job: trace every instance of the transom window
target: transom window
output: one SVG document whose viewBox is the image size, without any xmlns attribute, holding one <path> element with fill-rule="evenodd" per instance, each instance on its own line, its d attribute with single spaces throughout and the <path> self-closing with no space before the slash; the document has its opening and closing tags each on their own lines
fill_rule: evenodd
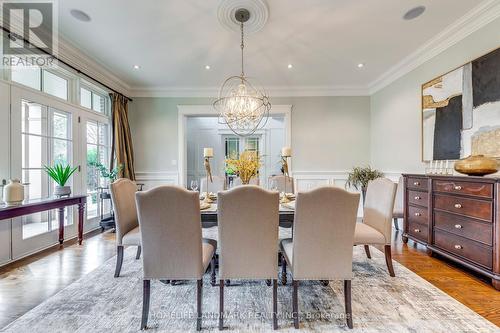
<svg viewBox="0 0 500 333">
<path fill-rule="evenodd" d="M 106 109 L 107 99 L 103 94 L 98 93 L 92 90 L 81 86 L 80 91 L 80 104 L 84 107 L 95 111 L 101 113 L 106 113 Z"/>
</svg>

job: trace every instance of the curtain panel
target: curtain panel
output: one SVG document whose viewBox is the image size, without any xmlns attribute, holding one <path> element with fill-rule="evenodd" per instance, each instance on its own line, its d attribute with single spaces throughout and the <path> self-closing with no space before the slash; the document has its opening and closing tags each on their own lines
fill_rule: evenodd
<svg viewBox="0 0 500 333">
<path fill-rule="evenodd" d="M 124 166 L 119 173 L 119 177 L 135 180 L 134 159 L 133 147 L 128 117 L 128 100 L 125 96 L 115 93 L 111 93 L 110 95 L 112 103 L 111 107 L 112 109 L 112 145 L 111 168 L 112 170 L 115 164 Z"/>
</svg>

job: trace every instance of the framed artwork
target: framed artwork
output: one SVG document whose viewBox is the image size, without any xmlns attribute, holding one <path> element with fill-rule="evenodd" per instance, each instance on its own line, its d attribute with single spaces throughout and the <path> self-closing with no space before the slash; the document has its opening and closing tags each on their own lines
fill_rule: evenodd
<svg viewBox="0 0 500 333">
<path fill-rule="evenodd" d="M 448 73 L 434 79 L 422 85 L 422 161 L 441 160 L 455 160 L 479 154 L 500 159 L 500 48 Z"/>
</svg>

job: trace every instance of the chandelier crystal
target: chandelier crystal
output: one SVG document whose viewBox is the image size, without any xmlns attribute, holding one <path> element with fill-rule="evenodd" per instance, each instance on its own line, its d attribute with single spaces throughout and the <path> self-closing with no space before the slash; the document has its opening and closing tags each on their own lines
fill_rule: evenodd
<svg viewBox="0 0 500 333">
<path fill-rule="evenodd" d="M 219 112 L 219 123 L 226 124 L 237 136 L 245 136 L 252 135 L 257 130 L 264 127 L 267 121 L 271 107 L 271 104 L 268 97 L 263 89 L 259 88 L 246 77 L 244 71 L 244 23 L 249 19 L 250 15 L 249 11 L 245 9 L 240 9 L 236 11 L 235 18 L 240 23 L 241 37 L 241 74 L 238 76 L 232 76 L 225 80 L 220 90 L 218 99 L 213 104 L 214 108 Z"/>
</svg>

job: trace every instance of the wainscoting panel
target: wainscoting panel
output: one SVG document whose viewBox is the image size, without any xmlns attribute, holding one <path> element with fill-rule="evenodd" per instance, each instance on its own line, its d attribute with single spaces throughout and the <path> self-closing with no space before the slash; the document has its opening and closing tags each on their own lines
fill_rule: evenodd
<svg viewBox="0 0 500 333">
<path fill-rule="evenodd" d="M 166 185 L 179 185 L 179 180 L 178 173 L 175 171 L 171 172 L 167 171 L 161 172 L 136 172 L 136 179 L 137 183 L 145 184 L 143 188 L 145 190 L 153 188 L 157 186 Z"/>
</svg>

